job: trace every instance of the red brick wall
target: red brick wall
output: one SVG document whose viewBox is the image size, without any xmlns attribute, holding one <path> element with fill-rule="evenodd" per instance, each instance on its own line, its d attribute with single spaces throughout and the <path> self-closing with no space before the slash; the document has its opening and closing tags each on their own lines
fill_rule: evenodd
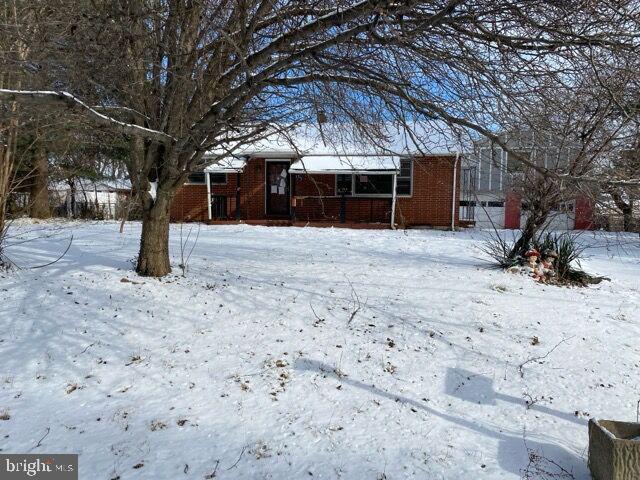
<svg viewBox="0 0 640 480">
<path fill-rule="evenodd" d="M 237 179 L 237 173 L 227 173 L 227 183 L 223 185 L 219 185 L 211 184 L 210 186 L 212 195 L 220 195 L 231 196 L 235 197 L 236 193 Z M 205 194 L 206 192 L 206 185 L 205 187 Z"/>
<path fill-rule="evenodd" d="M 261 158 L 254 158 L 248 162 L 242 174 L 241 185 L 241 219 L 260 220 L 265 218 L 265 161 Z"/>
<path fill-rule="evenodd" d="M 185 184 L 178 192 L 172 203 L 171 212 L 171 221 L 208 221 L 208 215 L 207 192 L 206 185 L 195 185 Z M 211 184 L 211 195 L 222 195 L 227 197 L 227 216 L 231 219 L 235 219 L 237 178 L 237 173 L 227 173 L 227 183 L 222 185 Z"/>
<path fill-rule="evenodd" d="M 455 160 L 455 156 L 445 156 L 441 157 L 430 157 L 415 159 L 413 163 L 413 191 L 411 197 L 398 197 L 396 215 L 396 222 L 405 225 L 450 226 L 451 222 L 453 187 L 453 167 Z M 457 226 L 459 219 L 459 207 L 460 189 L 458 188 L 460 175 L 460 161 L 458 161 L 456 179 L 455 222 Z"/>
<path fill-rule="evenodd" d="M 346 197 L 345 202 L 345 221 L 352 223 L 366 222 L 373 223 L 385 223 L 390 222 L 391 199 Z M 321 199 L 317 198 L 310 197 L 296 200 L 296 220 L 301 221 L 339 221 L 340 205 L 341 199 L 336 197 L 326 197 Z"/>
<path fill-rule="evenodd" d="M 206 185 L 190 185 L 186 184 L 179 190 L 173 200 L 170 213 L 171 221 L 206 221 L 208 217 L 207 192 Z"/>
</svg>

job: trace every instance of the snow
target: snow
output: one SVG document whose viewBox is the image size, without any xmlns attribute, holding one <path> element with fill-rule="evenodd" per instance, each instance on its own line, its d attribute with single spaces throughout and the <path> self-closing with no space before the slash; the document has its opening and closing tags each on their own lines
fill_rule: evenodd
<svg viewBox="0 0 640 480">
<path fill-rule="evenodd" d="M 373 172 L 377 171 L 390 172 L 399 172 L 400 161 L 398 157 L 389 156 L 353 155 L 311 155 L 303 157 L 292 164 L 289 170 L 290 173 L 336 173 Z"/>
<path fill-rule="evenodd" d="M 163 279 L 139 278 L 131 271 L 141 233 L 139 223 L 128 223 L 120 235 L 117 223 L 15 223 L 11 228 L 8 255 L 23 268 L 54 260 L 74 237 L 67 256 L 50 267 L 0 273 L 0 419 L 2 452 L 80 453 L 80 478 L 135 479 L 215 478 L 476 479 L 518 479 L 538 468 L 560 472 L 553 463 L 529 465 L 528 448 L 584 480 L 589 478 L 586 460 L 588 418 L 634 421 L 640 390 L 637 380 L 640 361 L 640 248 L 637 235 L 583 234 L 588 256 L 582 263 L 587 270 L 612 279 L 590 288 L 562 288 L 535 284 L 528 278 L 491 269 L 480 249 L 487 232 L 389 231 L 273 227 L 172 225 L 171 236 L 174 273 Z M 199 235 L 184 277 L 180 271 L 180 238 L 184 238 Z"/>
<path fill-rule="evenodd" d="M 430 122 L 416 122 L 406 127 L 391 123 L 379 126 L 379 134 L 370 133 L 370 138 L 366 138 L 354 125 L 334 123 L 322 125 L 322 130 L 311 124 L 305 124 L 292 127 L 283 127 L 278 131 L 238 148 L 232 145 L 227 145 L 227 150 L 234 150 L 236 156 L 285 157 L 309 155 L 320 155 L 324 156 L 339 155 L 448 155 L 467 150 L 464 138 L 442 122 L 432 121 Z M 214 157 L 222 155 L 224 151 L 210 151 L 207 156 Z"/>
</svg>

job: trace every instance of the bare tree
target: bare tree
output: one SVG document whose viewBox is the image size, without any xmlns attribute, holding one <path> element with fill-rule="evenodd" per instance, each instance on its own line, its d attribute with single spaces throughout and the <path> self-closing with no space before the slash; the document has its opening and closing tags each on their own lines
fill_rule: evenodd
<svg viewBox="0 0 640 480">
<path fill-rule="evenodd" d="M 584 68 L 583 51 L 634 51 L 637 46 L 637 18 L 634 3 L 603 0 L 582 3 L 533 1 L 445 0 L 428 1 L 352 0 L 269 1 L 265 0 L 133 1 L 104 2 L 59 2 L 38 19 L 46 33 L 37 39 L 38 49 L 22 65 L 34 77 L 46 75 L 51 81 L 50 91 L 35 91 L 31 87 L 0 90 L 0 101 L 53 105 L 84 116 L 87 120 L 121 134 L 143 139 L 126 164 L 143 214 L 142 231 L 137 270 L 142 275 L 162 276 L 171 271 L 168 246 L 170 204 L 189 172 L 202 166 L 204 152 L 211 151 L 224 155 L 275 130 L 286 129 L 322 116 L 353 123 L 366 136 L 375 136 L 375 126 L 393 118 L 406 123 L 408 119 L 443 120 L 500 141 L 493 128 L 503 122 L 504 103 L 524 114 L 532 95 L 558 95 L 574 87 L 573 73 Z M 515 154 L 520 161 L 543 175 L 559 175 Z M 581 174 L 566 173 L 566 179 L 577 179 Z M 153 195 L 149 182 L 158 182 Z"/>
</svg>

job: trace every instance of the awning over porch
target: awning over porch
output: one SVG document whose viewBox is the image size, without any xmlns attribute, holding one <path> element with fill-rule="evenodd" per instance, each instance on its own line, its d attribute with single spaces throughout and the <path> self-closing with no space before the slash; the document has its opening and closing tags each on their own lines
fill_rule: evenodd
<svg viewBox="0 0 640 480">
<path fill-rule="evenodd" d="M 247 162 L 247 160 L 243 158 L 228 157 L 220 160 L 216 163 L 209 165 L 203 170 L 208 173 L 232 173 L 243 172 Z"/>
<path fill-rule="evenodd" d="M 347 174 L 360 173 L 373 174 L 377 173 L 384 174 L 390 174 L 399 173 L 400 163 L 400 157 L 396 156 L 368 155 L 312 155 L 304 156 L 292 164 L 288 173 L 298 174 L 302 173 L 317 174 Z"/>
</svg>

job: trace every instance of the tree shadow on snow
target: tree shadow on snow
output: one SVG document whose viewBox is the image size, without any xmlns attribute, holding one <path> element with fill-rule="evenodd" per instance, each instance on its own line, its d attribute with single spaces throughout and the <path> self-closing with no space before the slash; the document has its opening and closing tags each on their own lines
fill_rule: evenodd
<svg viewBox="0 0 640 480">
<path fill-rule="evenodd" d="M 302 372 L 308 372 L 319 373 L 326 377 L 332 377 L 347 385 L 363 390 L 375 396 L 408 405 L 440 418 L 461 428 L 475 432 L 492 439 L 499 440 L 497 462 L 502 469 L 522 477 L 525 468 L 536 474 L 536 466 L 531 466 L 531 453 L 535 452 L 543 458 L 550 460 L 545 466 L 547 473 L 556 473 L 561 476 L 564 471 L 568 472 L 576 478 L 589 478 L 585 461 L 578 456 L 559 445 L 526 439 L 526 444 L 523 436 L 514 433 L 494 430 L 484 425 L 440 411 L 421 402 L 401 395 L 397 395 L 372 385 L 337 374 L 333 367 L 323 362 L 311 359 L 299 358 L 295 364 L 295 369 Z M 494 392 L 491 383 L 481 379 L 473 389 L 467 390 L 454 389 L 455 396 L 472 402 L 477 397 L 487 401 L 492 405 L 499 400 L 513 401 L 514 397 Z M 450 387 L 459 385 L 460 371 L 451 374 L 453 380 L 448 380 Z M 567 420 L 561 412 L 556 412 L 562 418 Z M 572 478 L 568 477 L 558 476 L 558 478 Z"/>
<path fill-rule="evenodd" d="M 445 393 L 456 398 L 476 404 L 487 405 L 497 405 L 501 402 L 507 402 L 527 408 L 527 402 L 521 398 L 506 394 L 501 393 L 494 390 L 493 380 L 481 374 L 477 374 L 460 368 L 447 368 L 445 380 Z M 572 413 L 564 412 L 534 403 L 529 408 L 532 410 L 547 414 L 586 427 L 587 422 L 578 418 Z"/>
</svg>

